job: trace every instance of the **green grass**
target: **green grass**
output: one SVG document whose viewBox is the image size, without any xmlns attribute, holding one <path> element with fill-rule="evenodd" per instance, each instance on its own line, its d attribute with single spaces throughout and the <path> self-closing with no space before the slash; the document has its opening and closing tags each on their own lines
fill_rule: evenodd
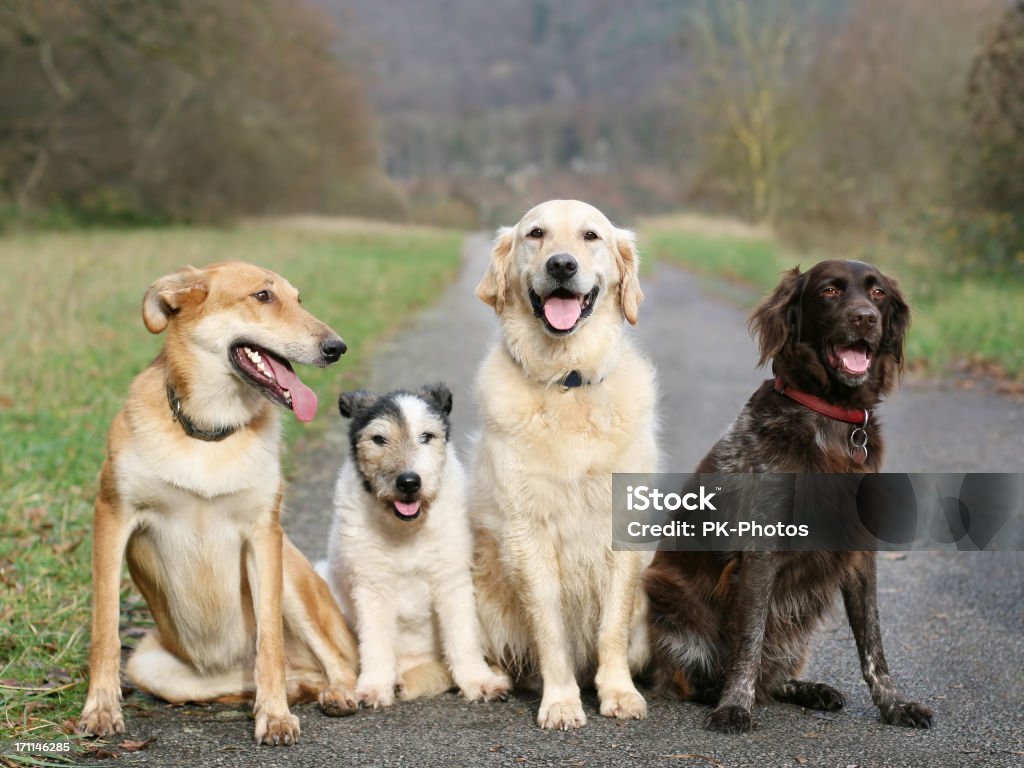
<svg viewBox="0 0 1024 768">
<path fill-rule="evenodd" d="M 156 356 L 163 338 L 149 335 L 141 321 L 141 297 L 151 281 L 187 263 L 201 265 L 235 257 L 279 271 L 302 291 L 304 306 L 343 335 L 351 349 L 338 365 L 324 370 L 305 368 L 300 373 L 321 398 L 321 410 L 312 426 L 286 420 L 289 447 L 299 447 L 329 427 L 337 392 L 360 383 L 377 340 L 432 300 L 458 269 L 461 236 L 453 231 L 353 225 L 333 229 L 267 223 L 232 230 L 184 229 L 27 234 L 0 240 L 0 270 L 7 296 L 0 304 L 0 604 L 0 734 L 43 742 L 60 736 L 66 719 L 76 717 L 84 699 L 90 606 L 90 524 L 97 474 L 104 457 L 106 428 L 124 400 L 130 380 Z M 0 761 L 25 758 L 6 752 L 0 743 Z"/>
<path fill-rule="evenodd" d="M 911 368 L 941 375 L 967 365 L 1019 379 L 1024 378 L 1024 284 L 1015 279 L 967 278 L 944 265 L 942 257 L 883 246 L 844 249 L 840 257 L 865 259 L 898 279 L 913 308 L 913 322 L 908 338 L 908 358 Z M 642 248 L 652 259 L 669 261 L 728 284 L 724 292 L 748 310 L 779 281 L 779 273 L 799 264 L 804 270 L 823 258 L 835 257 L 824 253 L 797 253 L 783 247 L 770 233 L 727 222 L 687 217 L 652 219 L 639 229 Z"/>
</svg>

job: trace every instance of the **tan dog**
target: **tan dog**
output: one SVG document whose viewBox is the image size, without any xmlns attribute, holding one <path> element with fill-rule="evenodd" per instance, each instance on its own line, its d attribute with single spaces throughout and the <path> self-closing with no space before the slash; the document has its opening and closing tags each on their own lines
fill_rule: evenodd
<svg viewBox="0 0 1024 768">
<path fill-rule="evenodd" d="M 127 664 L 127 674 L 139 688 L 174 703 L 254 696 L 256 743 L 291 744 L 300 734 L 298 719 L 289 712 L 288 699 L 317 697 L 328 715 L 355 711 L 355 643 L 324 582 L 284 535 L 279 521 L 284 490 L 280 462 L 280 405 L 291 409 L 302 422 L 311 420 L 317 409 L 316 395 L 297 378 L 288 360 L 323 367 L 338 360 L 346 346 L 338 335 L 299 306 L 299 293 L 281 276 L 248 264 L 227 261 L 201 270 L 190 267 L 157 280 L 144 295 L 143 318 L 151 333 L 168 332 L 162 353 L 132 383 L 128 402 L 112 423 L 94 516 L 93 563 L 94 602 L 89 693 L 79 726 L 85 734 L 105 735 L 125 730 L 120 703 L 118 620 L 121 565 L 126 555 L 131 576 L 146 600 L 158 627 L 143 639 Z"/>
<path fill-rule="evenodd" d="M 483 363 L 477 383 L 483 429 L 473 467 L 470 509 L 478 540 L 475 573 L 479 612 L 490 656 L 522 679 L 539 671 L 544 687 L 537 721 L 542 728 L 571 729 L 585 724 L 578 680 L 596 685 L 602 715 L 624 719 L 646 717 L 646 705 L 631 677 L 647 663 L 646 602 L 639 578 L 650 554 L 611 551 L 612 472 L 656 472 L 655 371 L 625 334 L 625 320 L 635 324 L 642 295 L 638 281 L 638 258 L 631 232 L 613 227 L 600 211 L 582 202 L 556 200 L 532 208 L 515 227 L 499 230 L 488 269 L 476 293 L 499 314 L 503 337 Z"/>
</svg>

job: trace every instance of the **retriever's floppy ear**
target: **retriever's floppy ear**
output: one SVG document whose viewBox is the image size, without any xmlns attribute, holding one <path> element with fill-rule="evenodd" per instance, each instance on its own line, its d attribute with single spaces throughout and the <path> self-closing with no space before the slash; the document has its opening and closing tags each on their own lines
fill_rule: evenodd
<svg viewBox="0 0 1024 768">
<path fill-rule="evenodd" d="M 187 266 L 183 269 L 160 278 L 151 285 L 144 296 L 142 311 L 145 325 L 150 332 L 156 334 L 162 332 L 167 326 L 171 317 L 187 306 L 200 304 L 207 296 L 209 288 L 202 272 L 191 266 Z"/>
<path fill-rule="evenodd" d="M 491 254 L 490 262 L 484 276 L 476 288 L 476 295 L 483 301 L 494 308 L 496 314 L 502 314 L 508 292 L 512 262 L 512 253 L 515 236 L 515 227 L 503 227 L 497 231 Z"/>
<path fill-rule="evenodd" d="M 753 312 L 749 321 L 749 327 L 759 342 L 760 354 L 758 366 L 762 366 L 781 352 L 796 332 L 799 319 L 799 303 L 807 276 L 800 273 L 799 266 L 783 273 L 783 278 L 773 291 L 765 297 Z"/>
<path fill-rule="evenodd" d="M 357 411 L 369 408 L 378 401 L 377 395 L 363 390 L 357 390 L 357 391 L 343 392 L 339 395 L 338 404 L 340 414 L 345 418 L 351 418 Z"/>
<path fill-rule="evenodd" d="M 419 394 L 438 408 L 443 413 L 447 415 L 451 413 L 453 405 L 453 396 L 449 388 L 442 382 L 438 382 L 433 384 L 420 387 Z"/>
<path fill-rule="evenodd" d="M 884 329 L 879 351 L 890 353 L 902 371 L 905 349 L 905 337 L 911 323 L 911 310 L 895 279 L 886 277 L 888 289 L 888 305 L 884 319 Z"/>
<path fill-rule="evenodd" d="M 633 232 L 629 230 L 616 228 L 614 231 L 616 243 L 616 260 L 619 271 L 620 283 L 619 288 L 621 305 L 624 316 L 630 324 L 636 325 L 638 321 L 638 310 L 644 296 L 639 284 L 639 264 L 640 258 L 637 250 L 635 236 Z"/>
</svg>

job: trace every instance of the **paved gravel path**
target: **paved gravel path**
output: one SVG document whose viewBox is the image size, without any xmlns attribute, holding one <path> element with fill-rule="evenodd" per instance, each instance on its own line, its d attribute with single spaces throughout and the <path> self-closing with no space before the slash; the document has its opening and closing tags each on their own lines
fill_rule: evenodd
<svg viewBox="0 0 1024 768">
<path fill-rule="evenodd" d="M 737 767 L 742 766 L 1022 766 L 1024 756 L 1024 553 L 916 553 L 881 556 L 881 611 L 888 655 L 896 679 L 908 694 L 936 709 L 936 728 L 924 733 L 880 725 L 859 671 L 854 644 L 844 621 L 834 618 L 816 636 L 808 675 L 838 685 L 848 696 L 845 710 L 828 715 L 781 704 L 756 709 L 754 734 L 727 737 L 701 730 L 704 707 L 652 699 L 647 721 L 620 723 L 599 717 L 594 696 L 585 699 L 589 725 L 576 733 L 546 733 L 534 726 L 538 697 L 527 695 L 494 705 L 469 705 L 453 695 L 338 720 L 322 717 L 314 705 L 298 708 L 304 734 L 298 747 L 271 749 L 251 746 L 252 724 L 239 707 L 164 707 L 136 695 L 126 701 L 130 739 L 158 738 L 146 751 L 122 756 L 120 764 L 140 762 L 164 766 L 496 766 L 500 765 Z M 764 375 L 752 368 L 755 356 L 742 311 L 707 297 L 691 276 L 662 265 L 643 283 L 647 294 L 637 334 L 659 368 L 665 467 L 690 469 L 724 429 Z M 883 408 L 889 448 L 888 471 L 1021 471 L 1024 464 L 1024 403 L 935 384 L 910 384 Z M 474 370 L 498 327 L 489 309 L 475 299 L 473 290 L 487 260 L 486 238 L 468 238 L 464 271 L 435 308 L 379 353 L 373 387 L 415 386 L 438 378 L 447 381 L 455 394 L 455 437 L 463 449 L 475 424 L 471 394 Z M 339 420 L 319 464 L 300 466 L 289 492 L 288 534 L 313 560 L 324 555 L 332 481 L 345 447 L 341 418 L 327 409 L 321 417 Z"/>
</svg>

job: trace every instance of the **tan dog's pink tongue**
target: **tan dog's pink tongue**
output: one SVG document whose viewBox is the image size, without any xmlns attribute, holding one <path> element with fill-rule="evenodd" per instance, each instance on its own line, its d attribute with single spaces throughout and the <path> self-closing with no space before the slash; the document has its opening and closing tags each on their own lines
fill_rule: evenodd
<svg viewBox="0 0 1024 768">
<path fill-rule="evenodd" d="M 280 387 L 290 392 L 292 400 L 292 409 L 297 419 L 301 422 L 310 422 L 315 416 L 318 406 L 318 400 L 316 394 L 300 380 L 298 376 L 288 367 L 268 354 L 263 357 L 270 365 Z"/>
<path fill-rule="evenodd" d="M 852 373 L 860 374 L 866 372 L 869 366 L 869 358 L 865 351 L 858 347 L 851 347 L 837 350 L 845 368 Z"/>
<path fill-rule="evenodd" d="M 581 316 L 581 308 L 579 300 L 574 298 L 549 297 L 544 304 L 544 314 L 549 324 L 557 330 L 568 330 L 572 328 Z"/>
</svg>

